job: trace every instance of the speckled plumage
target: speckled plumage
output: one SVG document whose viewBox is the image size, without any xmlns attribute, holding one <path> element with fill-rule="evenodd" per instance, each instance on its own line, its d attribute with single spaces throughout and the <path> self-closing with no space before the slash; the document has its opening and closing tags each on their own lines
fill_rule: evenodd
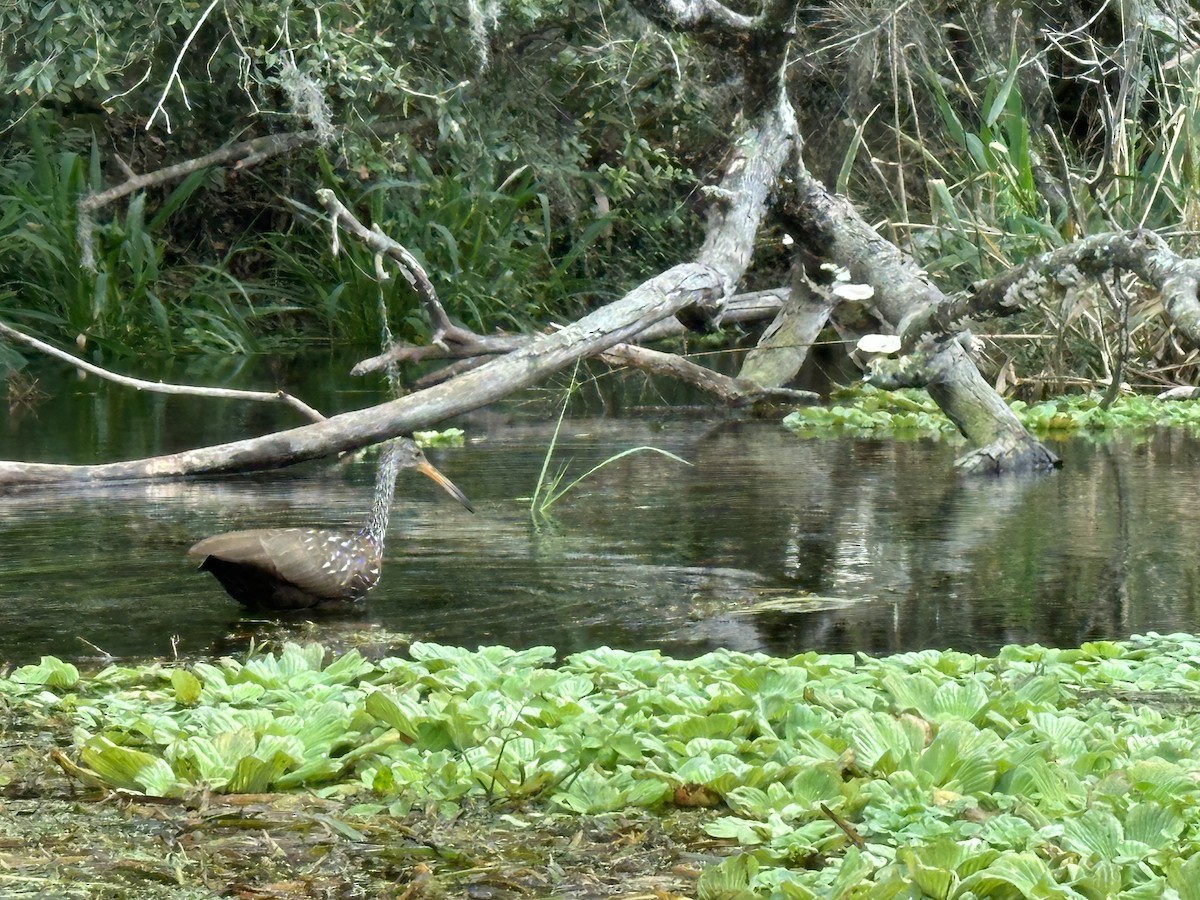
<svg viewBox="0 0 1200 900">
<path fill-rule="evenodd" d="M 325 529 L 275 528 L 229 532 L 201 540 L 188 551 L 189 557 L 200 562 L 200 569 L 211 572 L 234 599 L 249 607 L 277 610 L 292 610 L 355 603 L 380 581 L 383 545 L 398 472 L 403 468 L 415 468 L 432 478 L 470 510 L 470 503 L 447 478 L 430 465 L 414 442 L 403 438 L 387 443 L 377 473 L 372 510 L 362 528 L 353 533 Z"/>
</svg>

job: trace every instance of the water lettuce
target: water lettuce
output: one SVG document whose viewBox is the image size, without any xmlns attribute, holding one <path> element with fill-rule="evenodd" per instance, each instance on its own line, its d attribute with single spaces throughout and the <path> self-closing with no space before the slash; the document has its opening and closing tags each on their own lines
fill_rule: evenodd
<svg viewBox="0 0 1200 900">
<path fill-rule="evenodd" d="M 335 657 L 318 645 L 287 645 L 279 652 L 182 665 L 112 666 L 89 676 L 52 657 L 0 679 L 5 702 L 69 719 L 74 729 L 73 771 L 94 783 L 153 796 L 181 797 L 200 792 L 251 793 L 302 788 L 346 800 L 359 815 L 401 814 L 415 807 L 452 815 L 465 804 L 529 805 L 557 815 L 602 814 L 629 808 L 704 808 L 707 834 L 732 848 L 729 858 L 702 873 L 698 897 L 1200 897 L 1200 639 L 1189 635 L 1148 636 L 1066 650 L 1013 646 L 992 657 L 934 650 L 882 658 L 804 654 L 786 659 L 720 650 L 692 660 L 602 648 L 556 660 L 553 649 L 458 648 L 416 643 L 407 657 L 368 661 L 355 650 Z"/>
</svg>

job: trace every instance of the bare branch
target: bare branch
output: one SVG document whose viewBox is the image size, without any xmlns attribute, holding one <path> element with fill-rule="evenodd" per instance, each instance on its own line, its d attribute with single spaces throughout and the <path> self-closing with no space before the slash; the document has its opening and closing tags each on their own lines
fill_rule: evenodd
<svg viewBox="0 0 1200 900">
<path fill-rule="evenodd" d="M 812 176 L 802 164 L 797 165 L 791 202 L 781 210 L 802 251 L 813 259 L 828 260 L 847 269 L 855 283 L 872 287 L 872 305 L 879 315 L 907 339 L 921 335 L 910 323 L 947 302 L 947 297 L 906 253 L 884 238 L 862 218 L 846 198 L 832 194 Z M 1031 436 L 998 394 L 985 382 L 965 350 L 952 338 L 920 345 L 915 339 L 905 345 L 905 352 L 920 351 L 919 355 L 897 362 L 910 382 L 922 381 L 932 397 L 976 448 L 958 461 L 959 467 L 972 472 L 1042 471 L 1058 464 L 1056 456 Z"/>
<path fill-rule="evenodd" d="M 785 403 L 790 405 L 818 403 L 821 397 L 814 392 L 781 388 L 765 388 L 752 382 L 728 376 L 699 365 L 677 355 L 624 343 L 616 345 L 601 353 L 599 358 L 609 366 L 637 368 L 650 374 L 667 376 L 691 385 L 715 396 L 728 406 L 739 407 L 761 402 Z"/>
<path fill-rule="evenodd" d="M 307 143 L 319 142 L 318 132 L 314 131 L 274 134 L 231 145 L 209 154 L 142 175 L 134 175 L 125 162 L 118 159 L 119 164 L 129 175 L 126 181 L 98 193 L 81 196 L 77 206 L 77 237 L 81 250 L 81 264 L 90 271 L 95 269 L 92 235 L 94 227 L 94 211 L 122 197 L 139 190 L 168 182 L 208 167 L 236 160 L 239 166 L 247 166 Z"/>
<path fill-rule="evenodd" d="M 495 401 L 528 386 L 580 359 L 632 337 L 649 323 L 670 316 L 703 294 L 719 290 L 724 276 L 704 262 L 682 263 L 648 280 L 625 297 L 552 334 L 543 335 L 510 354 L 493 360 L 448 382 L 372 407 L 332 416 L 325 421 L 259 437 L 147 459 L 95 465 L 59 465 L 0 461 L 0 485 L 106 481 L 254 471 L 288 465 L 371 444 L 430 425 Z"/>
<path fill-rule="evenodd" d="M 158 114 L 162 112 L 167 125 L 167 132 L 171 132 L 170 120 L 163 109 L 163 105 L 168 95 L 172 85 L 178 78 L 178 72 L 184 56 L 199 30 L 220 0 L 212 0 L 209 6 L 205 9 L 188 35 L 173 65 L 159 100 L 147 121 L 145 128 L 149 130 Z M 187 104 L 185 93 L 185 105 Z"/>
<path fill-rule="evenodd" d="M 80 199 L 78 206 L 80 213 L 89 213 L 135 191 L 165 183 L 179 178 L 201 169 L 234 161 L 257 161 L 309 143 L 317 143 L 319 138 L 315 129 L 299 132 L 286 132 L 268 135 L 226 146 L 214 152 L 142 175 L 131 175 L 126 181 L 98 193 L 86 195 Z"/>
<path fill-rule="evenodd" d="M 317 422 L 324 421 L 326 417 L 297 398 L 281 390 L 274 392 L 260 392 L 151 382 L 111 372 L 43 342 L 0 321 L 0 334 L 24 343 L 44 353 L 67 362 L 81 370 L 107 380 L 141 391 L 180 395 L 187 395 L 266 402 L 282 402 L 292 407 L 311 420 Z"/>
<path fill-rule="evenodd" d="M 392 363 L 411 362 L 434 359 L 485 356 L 507 353 L 527 344 L 533 337 L 525 335 L 479 335 L 467 329 L 452 325 L 444 334 L 440 343 L 421 346 L 399 341 L 382 354 L 362 360 L 352 368 L 351 375 L 361 375 L 382 370 Z"/>
<path fill-rule="evenodd" d="M 1095 234 L 1068 245 L 1033 257 L 993 279 L 976 285 L 973 292 L 927 306 L 904 322 L 902 332 L 907 343 L 923 333 L 943 334 L 953 330 L 961 319 L 972 317 L 991 317 L 1009 315 L 1021 311 L 1030 299 L 1081 277 L 1094 278 L 1114 270 L 1130 271 L 1159 291 L 1171 320 L 1193 346 L 1200 346 L 1200 260 L 1179 257 L 1161 237 L 1147 230 L 1124 232 Z"/>
<path fill-rule="evenodd" d="M 396 264 L 404 278 L 418 294 L 434 329 L 432 343 L 441 344 L 455 329 L 438 298 L 434 286 L 423 268 L 416 259 L 405 247 L 376 228 L 369 229 L 354 216 L 335 196 L 330 189 L 321 189 L 316 192 L 318 199 L 330 215 L 336 227 L 344 227 L 370 249 L 381 255 L 386 256 Z"/>
<path fill-rule="evenodd" d="M 362 360 L 353 367 L 350 374 L 361 375 L 383 370 L 391 362 L 410 362 L 439 359 L 468 359 L 510 352 L 534 339 L 533 335 L 481 335 L 459 326 L 451 326 L 440 345 L 417 345 L 399 342 L 380 355 Z M 775 315 L 789 296 L 789 288 L 778 288 L 732 296 L 726 302 L 718 320 L 721 325 L 761 320 Z M 676 318 L 667 318 L 647 327 L 638 337 L 639 343 L 660 340 L 685 334 L 687 330 Z M 447 367 L 453 371 L 441 370 L 418 379 L 416 385 L 420 387 L 444 380 L 461 370 Z"/>
</svg>

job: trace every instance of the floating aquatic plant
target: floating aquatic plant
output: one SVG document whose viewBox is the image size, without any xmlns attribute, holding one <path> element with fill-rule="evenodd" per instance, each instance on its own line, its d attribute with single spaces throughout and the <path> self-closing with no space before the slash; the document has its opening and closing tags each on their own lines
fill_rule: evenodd
<svg viewBox="0 0 1200 900">
<path fill-rule="evenodd" d="M 467 650 L 417 642 L 408 657 L 368 661 L 354 650 L 334 658 L 318 645 L 286 645 L 281 652 L 181 666 L 109 667 L 91 676 L 51 657 L 0 680 L 6 703 L 71 719 L 76 746 L 65 767 L 78 778 L 142 794 L 180 798 L 201 792 L 252 793 L 303 788 L 348 802 L 355 815 L 401 814 L 414 807 L 450 815 L 468 804 L 503 802 L 561 814 L 600 814 L 628 808 L 715 807 L 705 827 L 711 837 L 741 846 L 740 854 L 705 872 L 698 885 L 699 897 L 910 897 L 914 888 L 931 897 L 1196 897 L 1200 878 L 1200 667 L 1200 638 L 1177 635 L 1092 643 L 1070 650 L 1010 646 L 991 658 L 950 651 L 909 653 L 882 659 L 809 653 L 785 659 L 722 650 L 691 660 L 602 648 L 556 660 L 551 648 Z"/>
<path fill-rule="evenodd" d="M 954 426 L 924 391 L 912 389 L 884 391 L 867 384 L 839 390 L 832 396 L 833 405 L 826 407 L 804 407 L 789 414 L 783 421 L 789 429 L 805 435 L 831 432 L 862 435 L 877 434 L 912 437 L 956 434 Z M 1183 428 L 1200 433 L 1200 406 L 1194 403 L 1159 399 L 1141 395 L 1121 395 L 1107 408 L 1102 407 L 1100 394 L 1066 396 L 1030 405 L 1018 400 L 1010 401 L 1010 407 L 1026 428 L 1040 435 L 1092 434 L 1116 430 L 1135 431 L 1159 428 Z"/>
</svg>

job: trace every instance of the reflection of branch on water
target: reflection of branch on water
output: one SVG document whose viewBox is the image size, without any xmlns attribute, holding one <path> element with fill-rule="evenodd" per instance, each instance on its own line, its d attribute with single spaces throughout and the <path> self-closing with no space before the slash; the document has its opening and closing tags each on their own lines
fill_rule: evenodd
<svg viewBox="0 0 1200 900">
<path fill-rule="evenodd" d="M 37 379 L 29 376 L 18 370 L 11 370 L 5 378 L 7 390 L 8 413 L 15 421 L 26 413 L 35 411 L 37 406 L 48 398 L 49 394 L 39 388 Z"/>
<path fill-rule="evenodd" d="M 1092 604 L 1084 606 L 1088 613 L 1076 628 L 1075 642 L 1080 643 L 1093 637 L 1108 635 L 1128 627 L 1130 599 L 1129 595 L 1130 521 L 1132 516 L 1125 468 L 1116 456 L 1114 447 L 1110 444 L 1104 449 L 1104 457 L 1112 473 L 1115 507 L 1112 520 L 1116 530 L 1111 547 L 1105 555 L 1106 563 L 1099 574 L 1096 595 Z"/>
<path fill-rule="evenodd" d="M 248 400 L 258 402 L 279 402 L 291 406 L 312 421 L 318 422 L 326 420 L 323 415 L 297 398 L 281 390 L 270 392 L 249 391 L 152 382 L 115 373 L 93 364 L 0 322 L 0 336 L 25 343 L 46 354 L 75 366 L 78 370 L 139 391 L 179 395 L 201 396 L 215 398 Z M 10 375 L 9 397 L 12 404 L 13 389 Z"/>
</svg>

